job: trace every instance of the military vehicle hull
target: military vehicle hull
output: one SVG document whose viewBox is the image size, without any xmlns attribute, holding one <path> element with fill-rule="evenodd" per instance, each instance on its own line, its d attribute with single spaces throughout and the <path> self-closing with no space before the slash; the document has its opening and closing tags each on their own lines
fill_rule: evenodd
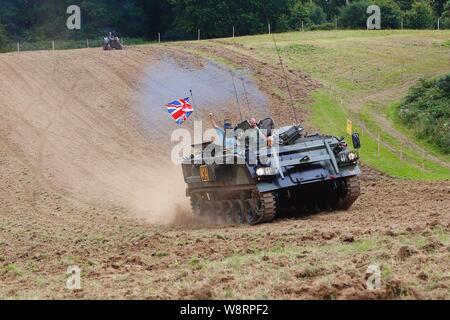
<svg viewBox="0 0 450 320">
<path fill-rule="evenodd" d="M 191 157 L 183 162 L 183 173 L 188 186 L 186 195 L 190 197 L 194 213 L 202 217 L 211 217 L 230 222 L 255 224 L 269 222 L 278 217 L 315 213 L 321 211 L 346 210 L 355 202 L 360 193 L 359 175 L 361 174 L 359 166 L 357 153 L 350 151 L 343 140 L 328 136 L 315 135 L 298 138 L 285 145 L 281 144 L 257 151 L 258 161 L 249 165 L 248 152 L 225 154 L 212 158 Z M 265 161 L 260 161 L 259 157 L 265 157 Z"/>
</svg>

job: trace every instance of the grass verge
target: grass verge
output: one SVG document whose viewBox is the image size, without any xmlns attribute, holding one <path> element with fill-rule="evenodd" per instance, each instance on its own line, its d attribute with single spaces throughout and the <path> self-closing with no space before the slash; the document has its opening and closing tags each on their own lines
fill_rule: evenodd
<svg viewBox="0 0 450 320">
<path fill-rule="evenodd" d="M 381 145 L 380 150 L 380 157 L 378 157 L 378 144 L 377 139 L 370 135 L 359 126 L 353 123 L 354 131 L 361 133 L 361 141 L 363 146 L 360 151 L 360 155 L 362 162 L 368 165 L 395 177 L 414 179 L 428 179 L 433 180 L 450 179 L 450 170 L 442 167 L 430 161 L 424 160 L 424 166 L 425 170 L 422 170 L 422 157 L 413 151 L 407 148 L 403 148 L 403 155 L 405 160 L 401 160 L 399 152 L 393 152 L 385 146 Z M 346 132 L 346 127 L 347 119 L 352 117 L 348 115 L 338 102 L 323 91 L 319 91 L 313 94 L 314 102 L 311 107 L 312 116 L 311 117 L 312 123 L 324 132 L 338 136 L 345 136 L 349 141 L 350 137 Z M 380 132 L 380 139 L 395 149 L 400 150 L 400 143 L 395 139 L 383 131 L 367 112 L 362 112 L 360 116 L 369 132 Z"/>
<path fill-rule="evenodd" d="M 406 147 L 402 147 L 402 143 L 382 130 L 383 125 L 372 116 L 372 105 L 376 104 L 378 111 L 382 112 L 386 109 L 391 112 L 390 105 L 404 96 L 409 88 L 421 77 L 428 78 L 450 72 L 450 68 L 448 63 L 450 31 L 384 30 L 376 33 L 365 30 L 293 32 L 275 35 L 283 59 L 289 68 L 304 70 L 323 83 L 337 98 L 345 98 L 345 109 L 339 107 L 334 100 L 329 98 L 327 93 L 322 92 L 315 95 L 315 102 L 313 107 L 313 123 L 325 133 L 345 134 L 346 113 L 352 113 L 350 117 L 357 122 L 364 123 L 371 135 L 362 134 L 365 147 L 361 152 L 364 162 L 393 176 L 416 179 L 449 179 L 449 169 L 425 158 L 420 152 Z M 224 39 L 223 42 L 238 42 L 242 47 L 232 49 L 244 53 L 251 52 L 269 63 L 276 63 L 277 59 L 272 38 L 266 34 L 233 39 Z M 385 116 L 392 121 L 393 128 L 399 133 L 422 147 L 434 156 L 449 162 L 450 157 L 444 155 L 424 141 L 420 141 L 401 124 L 385 112 Z M 377 133 L 387 147 L 382 146 L 378 158 Z"/>
</svg>

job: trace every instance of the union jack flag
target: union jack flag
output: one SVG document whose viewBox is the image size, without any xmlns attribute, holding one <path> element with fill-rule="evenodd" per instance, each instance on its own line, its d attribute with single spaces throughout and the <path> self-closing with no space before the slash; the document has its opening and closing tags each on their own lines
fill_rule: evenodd
<svg viewBox="0 0 450 320">
<path fill-rule="evenodd" d="M 176 123 L 179 125 L 183 124 L 187 119 L 193 112 L 193 107 L 189 102 L 189 98 L 184 98 L 186 99 L 180 99 L 167 104 L 166 106 L 167 110 Z"/>
</svg>

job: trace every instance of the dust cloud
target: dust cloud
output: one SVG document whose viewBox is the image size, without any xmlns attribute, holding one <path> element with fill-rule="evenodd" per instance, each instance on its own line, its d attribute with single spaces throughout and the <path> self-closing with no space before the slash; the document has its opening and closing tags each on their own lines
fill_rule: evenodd
<svg viewBox="0 0 450 320">
<path fill-rule="evenodd" d="M 170 101 L 188 96 L 191 88 L 195 95 L 195 115 L 182 127 L 189 129 L 195 118 L 201 119 L 210 112 L 215 112 L 219 121 L 237 112 L 237 106 L 232 103 L 235 96 L 229 71 L 208 62 L 198 67 L 187 68 L 191 60 L 158 58 L 168 52 L 153 48 L 146 55 L 133 49 L 108 54 L 96 49 L 88 49 L 75 52 L 68 51 L 48 52 L 32 52 L 21 55 L 2 55 L 0 86 L 2 113 L 0 120 L 0 127 L 42 185 L 42 189 L 63 193 L 67 198 L 81 205 L 85 204 L 100 212 L 117 213 L 139 217 L 153 224 L 177 224 L 192 221 L 190 206 L 180 165 L 173 164 L 170 156 L 172 131 L 177 128 L 164 107 Z M 248 92 L 249 103 L 259 110 L 265 109 L 267 102 L 265 97 L 249 79 L 244 78 Z M 241 84 L 237 90 L 241 102 L 246 98 Z M 47 199 L 49 206 L 62 209 L 51 199 Z M 73 63 L 74 59 L 83 63 Z"/>
<path fill-rule="evenodd" d="M 112 203 L 116 203 L 121 206 L 128 212 L 136 217 L 144 219 L 149 223 L 166 225 L 173 224 L 178 224 L 185 219 L 189 219 L 191 213 L 189 200 L 186 196 L 186 187 L 181 170 L 181 166 L 176 166 L 172 163 L 162 164 L 155 166 L 145 166 L 134 163 L 124 165 L 100 179 L 104 182 L 104 186 L 98 186 L 96 191 L 97 195 L 105 198 Z M 112 186 L 111 190 L 108 186 Z"/>
</svg>

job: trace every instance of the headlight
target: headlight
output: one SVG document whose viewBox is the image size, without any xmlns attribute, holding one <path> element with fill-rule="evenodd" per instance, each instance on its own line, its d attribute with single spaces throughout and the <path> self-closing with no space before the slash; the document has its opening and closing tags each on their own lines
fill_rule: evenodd
<svg viewBox="0 0 450 320">
<path fill-rule="evenodd" d="M 343 153 L 344 154 L 339 155 L 339 161 L 340 163 L 344 163 L 348 161 L 348 159 L 347 154 Z"/>
<path fill-rule="evenodd" d="M 340 154 L 338 157 L 338 163 L 343 165 L 348 164 L 354 163 L 358 158 L 358 156 L 355 152 L 351 151 L 352 152 L 344 153 Z"/>
<path fill-rule="evenodd" d="M 259 167 L 261 168 L 257 168 L 256 171 L 257 176 L 269 176 L 276 175 L 276 168 L 268 167 Z"/>
<path fill-rule="evenodd" d="M 256 174 L 259 176 L 263 176 L 265 171 L 264 172 L 264 168 L 259 168 L 256 170 Z"/>
<path fill-rule="evenodd" d="M 349 160 L 349 161 L 353 162 L 353 161 L 357 160 L 358 157 L 356 153 L 352 152 L 349 152 L 347 156 Z"/>
</svg>

